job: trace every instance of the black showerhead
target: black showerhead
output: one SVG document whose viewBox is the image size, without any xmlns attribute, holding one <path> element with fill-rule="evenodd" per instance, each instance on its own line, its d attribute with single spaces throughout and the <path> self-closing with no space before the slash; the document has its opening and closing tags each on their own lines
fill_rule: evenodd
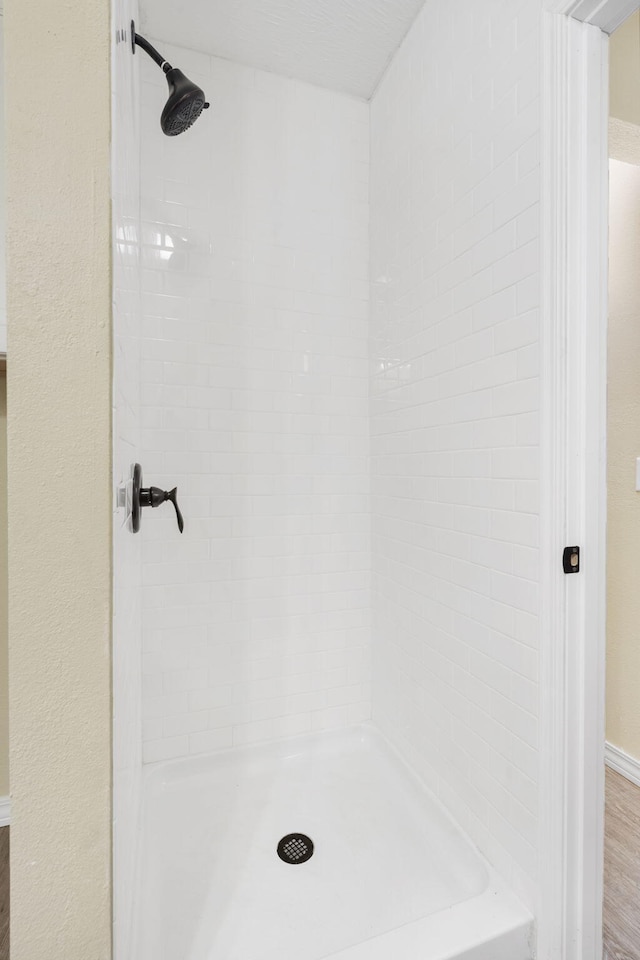
<svg viewBox="0 0 640 960">
<path fill-rule="evenodd" d="M 205 95 L 201 88 L 191 81 L 178 69 L 171 66 L 145 38 L 135 32 L 135 24 L 132 20 L 131 28 L 132 46 L 135 53 L 135 45 L 140 46 L 161 68 L 165 73 L 169 88 L 169 97 L 162 113 L 161 120 L 161 126 L 164 133 L 168 136 L 176 136 L 188 129 L 198 118 L 204 109 L 208 109 L 209 105 L 205 100 Z"/>
<path fill-rule="evenodd" d="M 166 77 L 169 87 L 169 97 L 162 113 L 161 120 L 161 126 L 164 133 L 168 136 L 175 136 L 188 129 L 209 105 L 205 101 L 205 95 L 201 88 L 191 81 L 177 68 L 171 68 L 166 73 Z"/>
</svg>

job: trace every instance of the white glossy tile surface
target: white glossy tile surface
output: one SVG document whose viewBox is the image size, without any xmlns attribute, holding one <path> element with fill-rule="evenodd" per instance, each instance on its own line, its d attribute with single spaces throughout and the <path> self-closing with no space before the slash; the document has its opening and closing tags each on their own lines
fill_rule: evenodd
<svg viewBox="0 0 640 960">
<path fill-rule="evenodd" d="M 462 0 L 456 3 L 428 2 L 390 68 L 372 103 L 371 273 L 372 277 L 372 509 L 373 519 L 374 719 L 415 767 L 490 860 L 529 904 L 536 904 L 538 769 L 538 419 L 539 265 L 540 3 L 535 0 Z"/>
<path fill-rule="evenodd" d="M 170 508 L 145 513 L 143 520 L 144 688 L 144 758 L 148 762 L 359 722 L 370 717 L 369 658 L 370 561 L 368 371 L 368 106 L 350 98 L 169 46 L 162 50 L 203 86 L 213 105 L 190 131 L 174 140 L 162 136 L 158 122 L 167 84 L 152 62 L 142 61 L 142 167 L 144 334 L 142 344 L 142 445 L 145 482 L 178 489 L 187 527 L 180 537 Z"/>
<path fill-rule="evenodd" d="M 481 860 L 443 812 L 372 729 L 359 729 L 240 750 L 148 768 L 145 784 L 144 831 L 136 960 L 318 960 L 452 907 L 483 895 L 491 879 Z M 275 854 L 279 838 L 291 832 L 305 832 L 315 841 L 315 854 L 306 864 L 285 865 Z M 485 932 L 526 927 L 530 918 L 512 901 L 502 900 L 496 913 L 485 901 Z M 420 947 L 421 928 L 416 924 L 414 948 Z M 455 945 L 455 930 L 449 930 L 449 944 Z M 525 953 L 513 954 L 508 960 L 521 960 Z"/>
</svg>

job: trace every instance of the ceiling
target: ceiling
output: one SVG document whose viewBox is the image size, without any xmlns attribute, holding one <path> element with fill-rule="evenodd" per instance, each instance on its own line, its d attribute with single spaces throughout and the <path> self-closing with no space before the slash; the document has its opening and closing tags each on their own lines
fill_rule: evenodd
<svg viewBox="0 0 640 960">
<path fill-rule="evenodd" d="M 141 32 L 154 38 L 316 84 L 367 99 L 371 97 L 388 64 L 423 5 L 425 0 L 184 0 L 179 5 L 173 0 L 141 0 Z"/>
</svg>

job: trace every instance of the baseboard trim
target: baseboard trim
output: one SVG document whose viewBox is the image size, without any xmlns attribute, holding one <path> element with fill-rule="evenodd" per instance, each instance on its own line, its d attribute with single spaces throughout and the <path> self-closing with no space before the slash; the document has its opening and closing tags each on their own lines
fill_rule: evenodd
<svg viewBox="0 0 640 960">
<path fill-rule="evenodd" d="M 10 815 L 11 801 L 9 796 L 0 796 L 0 827 L 10 826 Z"/>
<path fill-rule="evenodd" d="M 620 749 L 607 742 L 605 748 L 605 761 L 606 765 L 636 785 L 640 786 L 640 761 L 632 757 Z"/>
</svg>

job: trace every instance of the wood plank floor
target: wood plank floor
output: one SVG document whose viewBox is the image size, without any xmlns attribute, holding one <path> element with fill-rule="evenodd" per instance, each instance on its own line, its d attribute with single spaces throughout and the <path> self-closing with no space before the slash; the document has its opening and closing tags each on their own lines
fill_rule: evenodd
<svg viewBox="0 0 640 960">
<path fill-rule="evenodd" d="M 10 827 L 2 827 L 0 831 L 0 960 L 9 960 L 9 849 Z"/>
<path fill-rule="evenodd" d="M 607 768 L 606 776 L 605 864 L 604 927 L 604 960 L 640 960 L 640 788 L 615 772 Z"/>
</svg>

